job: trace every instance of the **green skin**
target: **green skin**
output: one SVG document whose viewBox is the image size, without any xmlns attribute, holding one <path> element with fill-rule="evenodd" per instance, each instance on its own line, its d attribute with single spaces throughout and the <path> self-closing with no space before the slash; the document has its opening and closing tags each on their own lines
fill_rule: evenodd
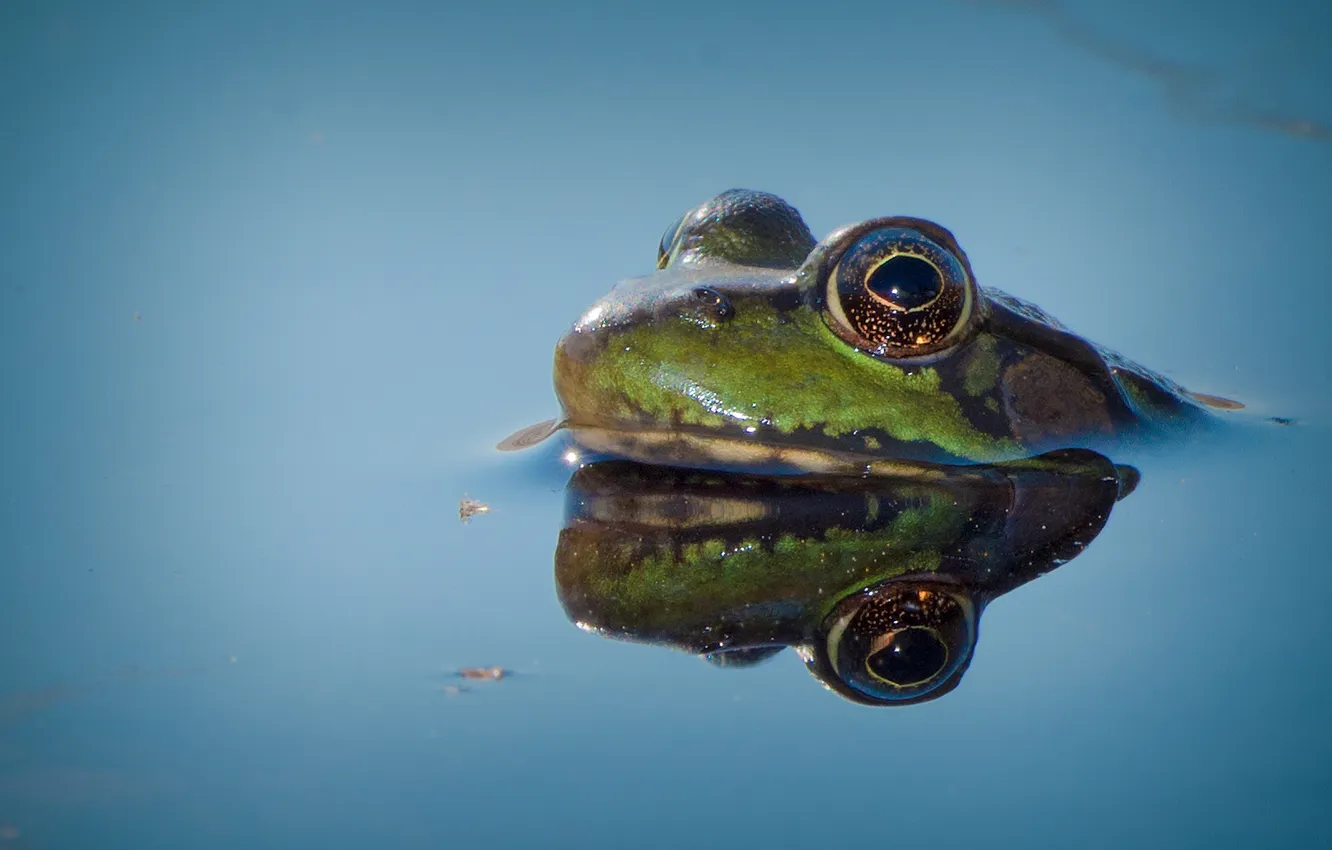
<svg viewBox="0 0 1332 850">
<path fill-rule="evenodd" d="M 569 484 L 567 520 L 555 556 L 556 585 L 569 618 L 605 636 L 655 643 L 702 654 L 727 665 L 761 660 L 786 646 L 796 646 L 818 678 L 850 698 L 879 705 L 936 697 L 956 684 L 972 654 L 980 613 L 989 601 L 1077 556 L 1101 530 L 1115 502 L 1135 487 L 1138 474 L 1088 450 L 1070 450 L 998 465 L 916 469 L 912 475 L 874 478 L 783 477 L 697 471 L 616 461 L 582 467 Z M 877 605 L 880 625 L 904 591 L 909 602 L 923 592 L 956 600 L 954 623 L 921 623 L 943 634 L 954 663 L 915 689 L 855 687 L 856 672 L 846 637 L 872 642 L 877 633 L 853 614 Z"/>
<path fill-rule="evenodd" d="M 586 312 L 556 347 L 554 377 L 566 427 L 581 441 L 642 462 L 706 465 L 720 457 L 745 459 L 736 444 L 804 450 L 790 455 L 790 464 L 800 468 L 813 453 L 857 460 L 881 458 L 949 463 L 997 461 L 1068 447 L 1104 448 L 1131 438 L 1151 439 L 1191 430 L 1209 419 L 1202 406 L 1223 406 L 1224 400 L 1191 394 L 1166 379 L 1085 341 L 1033 306 L 997 291 L 976 287 L 965 256 L 947 230 L 920 219 L 882 219 L 842 228 L 817 245 L 796 211 L 774 196 L 734 189 L 687 213 L 663 238 L 657 273 L 621 283 Z M 827 280 L 855 240 L 882 227 L 913 228 L 950 252 L 964 270 L 972 307 L 963 325 L 926 356 L 897 357 L 844 330 L 830 314 Z M 781 455 L 753 455 L 761 464 Z M 681 442 L 680 434 L 706 438 Z"/>
</svg>

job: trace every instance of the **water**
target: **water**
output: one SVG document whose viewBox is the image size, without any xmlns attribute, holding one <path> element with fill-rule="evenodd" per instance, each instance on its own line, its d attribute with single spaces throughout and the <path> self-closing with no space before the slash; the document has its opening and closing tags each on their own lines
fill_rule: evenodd
<svg viewBox="0 0 1332 850">
<path fill-rule="evenodd" d="M 4 389 L 0 578 L 0 847 L 797 846 L 832 840 L 937 846 L 1319 846 L 1332 840 L 1324 603 L 1332 586 L 1323 534 L 1331 374 L 1324 351 L 1332 192 L 1326 8 L 1313 2 L 1190 4 L 854 4 L 718 9 L 709 4 L 467 7 L 236 4 L 216 11 L 150 4 L 8 4 L 0 15 L 0 384 Z M 952 694 L 912 708 L 865 709 L 820 689 L 789 652 L 751 670 L 719 670 L 685 653 L 600 638 L 574 628 L 557 602 L 552 564 L 568 473 L 550 453 L 501 458 L 489 448 L 511 430 L 556 413 L 548 369 L 554 340 L 614 280 L 650 270 L 659 233 L 681 211 L 732 185 L 776 191 L 800 208 L 816 233 L 885 212 L 934 217 L 956 232 L 981 280 L 1034 301 L 1082 333 L 1200 390 L 1242 398 L 1256 414 L 1295 417 L 1297 426 L 1239 425 L 1219 444 L 1156 457 L 1085 554 L 992 604 L 969 672 Z M 495 665 L 517 672 L 495 683 L 457 679 L 457 668 Z M 492 506 L 465 526 L 455 513 L 465 493 Z"/>
</svg>

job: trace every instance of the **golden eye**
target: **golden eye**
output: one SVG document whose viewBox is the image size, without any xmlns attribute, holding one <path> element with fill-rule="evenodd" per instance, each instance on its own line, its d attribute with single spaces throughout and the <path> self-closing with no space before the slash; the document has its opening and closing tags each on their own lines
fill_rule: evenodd
<svg viewBox="0 0 1332 850">
<path fill-rule="evenodd" d="M 830 329 L 852 345 L 888 358 L 909 358 L 933 355 L 956 344 L 967 327 L 975 301 L 974 286 L 962 261 L 949 250 L 915 229 L 904 227 L 883 227 L 863 235 L 843 253 L 827 279 L 824 295 L 824 318 Z"/>
</svg>

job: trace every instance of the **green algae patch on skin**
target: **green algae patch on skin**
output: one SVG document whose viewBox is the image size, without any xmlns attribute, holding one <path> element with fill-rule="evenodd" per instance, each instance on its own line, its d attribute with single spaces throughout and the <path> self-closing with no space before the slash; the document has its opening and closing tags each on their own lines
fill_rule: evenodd
<svg viewBox="0 0 1332 850">
<path fill-rule="evenodd" d="M 976 397 L 983 395 L 996 387 L 999 381 L 1000 361 L 995 349 L 995 340 L 990 335 L 981 335 L 976 339 L 967 355 L 968 359 L 964 369 L 963 391 L 969 396 Z"/>
<path fill-rule="evenodd" d="M 725 427 L 771 428 L 786 434 L 805 428 L 838 439 L 862 428 L 879 428 L 901 442 L 928 442 L 957 457 L 980 460 L 1017 453 L 1017 443 L 980 432 L 966 419 L 956 399 L 941 390 L 939 374 L 928 366 L 910 370 L 876 359 L 847 345 L 828 329 L 815 311 L 804 308 L 782 313 L 760 297 L 737 300 L 735 316 L 718 329 L 708 329 L 683 319 L 668 318 L 629 327 L 612 335 L 586 376 L 604 405 L 629 422 L 644 416 L 654 421 L 718 429 Z"/>
</svg>

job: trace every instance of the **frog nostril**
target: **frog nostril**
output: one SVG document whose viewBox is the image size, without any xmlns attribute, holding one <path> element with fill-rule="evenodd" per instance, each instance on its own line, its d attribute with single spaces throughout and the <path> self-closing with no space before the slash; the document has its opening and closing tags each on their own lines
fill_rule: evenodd
<svg viewBox="0 0 1332 850">
<path fill-rule="evenodd" d="M 693 295 L 703 308 L 708 311 L 713 319 L 719 321 L 731 318 L 734 314 L 734 309 L 725 295 L 709 287 L 701 286 L 693 289 Z"/>
</svg>

